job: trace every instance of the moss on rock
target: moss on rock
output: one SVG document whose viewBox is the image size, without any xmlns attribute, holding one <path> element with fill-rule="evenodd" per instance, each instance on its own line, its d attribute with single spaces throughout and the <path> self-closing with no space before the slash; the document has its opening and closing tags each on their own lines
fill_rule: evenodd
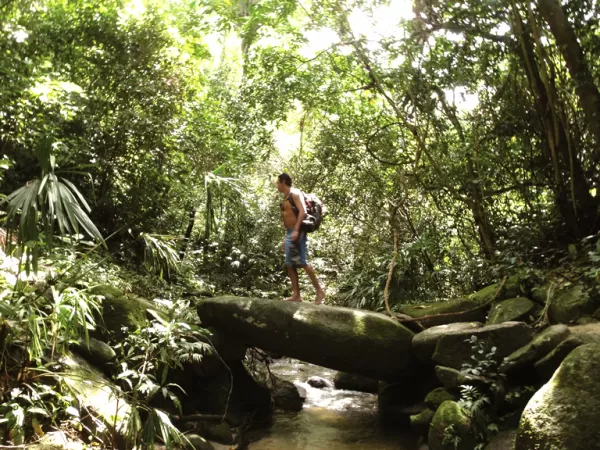
<svg viewBox="0 0 600 450">
<path fill-rule="evenodd" d="M 419 361 L 425 364 L 430 364 L 432 363 L 431 359 L 435 350 L 436 345 L 443 335 L 456 331 L 466 330 L 480 328 L 484 325 L 479 322 L 459 322 L 461 323 L 456 323 L 434 326 L 415 335 L 412 341 L 413 348 Z"/>
<path fill-rule="evenodd" d="M 594 305 L 591 301 L 589 296 L 583 284 L 579 283 L 558 293 L 552 299 L 548 311 L 548 315 L 551 321 L 566 324 L 576 321 L 582 314 L 591 314 L 594 310 Z"/>
<path fill-rule="evenodd" d="M 426 405 L 435 411 L 444 401 L 449 400 L 455 401 L 458 400 L 457 396 L 449 391 L 445 388 L 439 387 L 430 392 L 427 395 L 425 399 Z"/>
<path fill-rule="evenodd" d="M 394 381 L 406 373 L 412 373 L 416 366 L 412 348 L 413 332 L 385 315 L 366 311 L 312 304 L 239 297 L 221 297 L 199 300 L 197 307 L 199 316 L 204 326 L 212 326 L 225 331 L 233 329 L 238 340 L 248 346 L 255 346 L 263 349 L 334 369 L 363 375 L 374 379 Z"/>
<path fill-rule="evenodd" d="M 484 288 L 466 297 L 458 298 L 436 303 L 431 303 L 420 305 L 407 305 L 400 308 L 399 312 L 414 318 L 419 318 L 427 316 L 434 316 L 452 313 L 451 315 L 427 318 L 419 322 L 426 328 L 434 326 L 458 322 L 485 321 L 486 316 L 486 312 L 484 308 L 472 310 L 489 302 L 497 296 L 497 300 L 514 297 L 521 293 L 521 287 L 522 279 L 519 275 L 509 278 L 502 288 L 500 283 L 495 283 Z"/>
<path fill-rule="evenodd" d="M 496 347 L 496 351 L 494 356 L 498 362 L 518 349 L 530 342 L 532 334 L 532 328 L 521 322 L 505 322 L 500 324 L 490 325 L 484 327 L 471 330 L 462 330 L 447 334 L 442 337 L 437 344 L 433 359 L 437 364 L 458 369 L 461 369 L 464 363 L 471 360 L 472 352 L 471 344 L 468 342 L 469 336 L 476 336 L 478 340 L 486 343 L 491 347 Z"/>
<path fill-rule="evenodd" d="M 475 440 L 470 432 L 471 424 L 468 417 L 458 403 L 451 401 L 445 401 L 438 409 L 435 414 L 429 429 L 428 438 L 428 443 L 430 450 L 472 450 L 475 446 Z M 451 431 L 454 435 L 460 439 L 455 447 L 454 442 L 450 442 L 444 438 Z"/>
<path fill-rule="evenodd" d="M 551 326 L 540 333 L 528 344 L 520 348 L 504 359 L 499 369 L 501 372 L 505 373 L 509 371 L 529 364 L 533 365 L 535 361 L 541 359 L 555 348 L 564 340 L 569 336 L 570 332 L 567 326 L 561 324 Z"/>
<path fill-rule="evenodd" d="M 415 432 L 420 434 L 427 435 L 431 423 L 435 414 L 434 410 L 428 408 L 424 410 L 417 414 L 411 415 L 409 419 L 411 427 Z"/>
<path fill-rule="evenodd" d="M 450 389 L 458 388 L 459 386 L 467 384 L 472 385 L 484 385 L 489 382 L 482 377 L 472 375 L 464 374 L 458 370 L 453 368 L 442 366 L 435 366 L 435 372 L 436 376 L 443 386 Z"/>
<path fill-rule="evenodd" d="M 597 423 L 600 416 L 600 351 L 600 344 L 588 344 L 579 347 L 572 351 L 552 377 L 530 400 L 522 415 L 515 443 L 515 450 L 537 449 L 541 450 L 592 449 L 600 448 L 600 428 Z"/>
<path fill-rule="evenodd" d="M 488 317 L 487 324 L 496 324 L 504 322 L 520 320 L 525 319 L 533 310 L 535 305 L 532 301 L 524 297 L 518 297 L 510 299 L 504 300 L 495 304 L 491 309 Z"/>
<path fill-rule="evenodd" d="M 550 378 L 558 368 L 564 359 L 576 348 L 584 344 L 583 340 L 577 336 L 571 335 L 561 342 L 558 346 L 545 356 L 534 364 L 535 369 L 540 377 L 545 380 Z"/>
<path fill-rule="evenodd" d="M 122 336 L 122 328 L 134 329 L 144 327 L 149 324 L 148 313 L 149 309 L 156 310 L 160 309 L 151 302 L 145 299 L 132 295 L 124 295 L 118 296 L 107 293 L 109 295 L 99 294 L 104 296 L 102 316 L 105 328 L 114 333 L 118 337 Z"/>
<path fill-rule="evenodd" d="M 338 372 L 334 379 L 334 384 L 336 389 L 372 393 L 377 393 L 379 388 L 379 382 L 376 380 L 358 375 L 344 372 Z"/>
<path fill-rule="evenodd" d="M 112 362 L 116 358 L 116 354 L 112 347 L 105 343 L 97 339 L 90 337 L 88 342 L 87 342 L 81 338 L 74 348 L 74 350 L 92 364 L 101 369 L 106 369 L 106 365 Z"/>
</svg>

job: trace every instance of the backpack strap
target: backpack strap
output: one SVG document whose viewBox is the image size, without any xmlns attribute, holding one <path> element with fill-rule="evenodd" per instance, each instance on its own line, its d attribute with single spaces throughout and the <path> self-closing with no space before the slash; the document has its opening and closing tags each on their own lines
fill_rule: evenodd
<svg viewBox="0 0 600 450">
<path fill-rule="evenodd" d="M 297 217 L 299 213 L 297 206 L 296 208 L 296 206 L 292 197 L 291 191 L 290 194 L 288 196 L 287 200 L 290 202 L 292 210 Z"/>
</svg>

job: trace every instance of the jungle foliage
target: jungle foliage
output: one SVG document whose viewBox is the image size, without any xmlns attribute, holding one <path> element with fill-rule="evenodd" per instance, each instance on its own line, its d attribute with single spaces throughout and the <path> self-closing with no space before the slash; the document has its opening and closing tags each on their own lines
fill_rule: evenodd
<svg viewBox="0 0 600 450">
<path fill-rule="evenodd" d="M 0 378 L 1 438 L 17 446 L 47 427 L 65 425 L 81 432 L 80 407 L 54 366 L 59 355 L 98 327 L 102 300 L 89 291 L 96 284 L 110 284 L 148 298 L 159 297 L 179 306 L 182 297 L 228 293 L 278 298 L 288 289 L 282 263 L 278 199 L 274 184 L 278 172 L 288 171 L 302 190 L 319 194 L 331 212 L 318 232 L 311 236 L 312 263 L 324 278 L 330 303 L 382 311 L 384 286 L 392 308 L 413 301 L 433 301 L 471 292 L 504 274 L 574 262 L 587 254 L 584 276 L 598 280 L 600 148 L 600 3 L 596 0 L 475 0 L 449 1 L 357 0 L 0 0 L 0 181 L 3 257 L 0 302 L 0 369 L 10 377 Z M 135 406 L 129 426 L 132 446 L 151 446 L 157 436 L 170 447 L 182 439 L 164 412 L 149 403 L 160 396 L 177 406 L 179 387 L 168 384 L 166 374 L 186 360 L 198 360 L 208 348 L 180 317 L 157 317 L 150 328 L 134 332 L 122 342 L 120 384 Z"/>
<path fill-rule="evenodd" d="M 552 264 L 552 255 L 597 233 L 600 127 L 598 2 L 594 0 L 540 0 L 531 4 L 513 0 L 437 2 L 327 0 L 318 2 L 287 0 L 102 1 L 10 0 L 1 3 L 0 72 L 0 141 L 2 168 L 1 192 L 7 197 L 5 227 L 17 233 L 15 242 L 33 263 L 43 252 L 54 225 L 73 239 L 102 241 L 117 260 L 159 274 L 172 282 L 194 276 L 203 289 L 275 297 L 283 294 L 285 280 L 279 252 L 280 229 L 274 180 L 279 171 L 288 171 L 305 191 L 318 193 L 331 211 L 323 228 L 311 238 L 314 265 L 327 279 L 331 302 L 381 310 L 395 232 L 398 236 L 397 258 L 390 289 L 391 305 L 416 300 L 433 300 L 473 291 L 501 270 Z"/>
</svg>

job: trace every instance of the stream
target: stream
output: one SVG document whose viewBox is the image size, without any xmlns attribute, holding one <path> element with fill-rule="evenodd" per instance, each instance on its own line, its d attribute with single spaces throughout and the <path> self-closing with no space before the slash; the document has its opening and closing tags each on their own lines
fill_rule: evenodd
<svg viewBox="0 0 600 450">
<path fill-rule="evenodd" d="M 406 432 L 384 429 L 379 422 L 377 412 L 377 395 L 329 388 L 321 389 L 314 388 L 305 382 L 312 376 L 318 376 L 333 382 L 336 371 L 285 358 L 270 365 L 272 373 L 280 378 L 293 382 L 296 386 L 306 390 L 306 399 L 303 409 L 299 412 L 291 412 L 275 411 L 271 428 L 251 432 L 247 437 L 252 441 L 247 449 L 251 450 L 417 450 L 419 446 L 415 437 Z"/>
</svg>

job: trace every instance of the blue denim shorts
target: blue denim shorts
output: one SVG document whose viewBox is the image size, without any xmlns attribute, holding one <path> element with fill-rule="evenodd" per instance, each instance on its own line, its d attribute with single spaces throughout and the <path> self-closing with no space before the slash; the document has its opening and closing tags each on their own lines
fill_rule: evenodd
<svg viewBox="0 0 600 450">
<path fill-rule="evenodd" d="M 295 228 L 291 228 L 287 230 L 285 241 L 285 265 L 293 267 L 299 267 L 307 265 L 306 259 L 307 247 L 307 240 L 306 233 L 300 232 L 299 238 L 294 242 L 290 239 Z"/>
</svg>

